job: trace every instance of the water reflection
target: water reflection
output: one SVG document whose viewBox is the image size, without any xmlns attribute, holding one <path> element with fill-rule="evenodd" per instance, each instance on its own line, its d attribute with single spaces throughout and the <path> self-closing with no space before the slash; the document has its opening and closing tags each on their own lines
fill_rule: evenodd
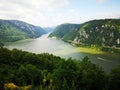
<svg viewBox="0 0 120 90">
<path fill-rule="evenodd" d="M 60 40 L 52 39 L 51 39 L 47 37 L 50 34 L 45 34 L 47 35 L 43 35 L 43 36 L 36 39 L 34 39 L 29 41 L 23 42 L 19 42 L 6 46 L 7 48 L 11 49 L 15 48 L 20 49 L 22 50 L 31 52 L 36 53 L 42 53 L 46 52 L 51 53 L 55 55 L 60 56 L 64 58 L 68 58 L 71 57 L 76 59 L 81 60 L 83 57 L 88 56 L 92 62 L 98 64 L 103 67 L 104 67 L 105 70 L 109 72 L 111 68 L 112 68 L 118 65 L 119 64 L 120 64 L 119 54 L 103 53 L 96 53 L 98 52 L 91 53 L 93 52 L 92 50 L 90 54 L 90 52 L 85 52 L 85 50 L 79 49 L 75 47 L 74 47 L 71 45 Z"/>
</svg>

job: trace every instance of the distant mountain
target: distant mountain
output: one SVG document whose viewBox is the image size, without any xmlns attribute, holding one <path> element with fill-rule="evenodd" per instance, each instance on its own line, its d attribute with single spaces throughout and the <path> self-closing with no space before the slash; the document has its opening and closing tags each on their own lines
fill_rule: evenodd
<svg viewBox="0 0 120 90">
<path fill-rule="evenodd" d="M 22 21 L 14 20 L 0 20 L 0 42 L 12 42 L 24 39 L 31 38 L 36 38 L 46 33 L 46 31 L 40 27 L 29 24 Z"/>
<path fill-rule="evenodd" d="M 67 41 L 73 43 L 87 45 L 97 45 L 111 47 L 120 47 L 120 19 L 105 19 L 103 20 L 94 20 L 86 22 L 80 25 L 72 24 L 63 24 L 57 27 L 56 28 L 53 33 L 50 34 L 50 37 L 55 37 L 63 39 L 65 41 Z"/>
<path fill-rule="evenodd" d="M 44 28 L 43 28 L 47 33 L 52 32 L 53 32 L 54 28 L 55 27 L 46 27 Z"/>
<path fill-rule="evenodd" d="M 5 20 L 13 26 L 21 30 L 22 31 L 26 32 L 32 36 L 29 37 L 35 38 L 41 36 L 41 35 L 46 33 L 46 31 L 42 28 L 41 27 L 32 25 L 22 21 L 14 20 Z"/>
</svg>

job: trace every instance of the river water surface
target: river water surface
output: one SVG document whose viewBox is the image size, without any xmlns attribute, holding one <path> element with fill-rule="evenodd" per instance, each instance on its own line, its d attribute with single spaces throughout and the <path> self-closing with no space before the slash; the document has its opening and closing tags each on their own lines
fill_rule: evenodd
<svg viewBox="0 0 120 90">
<path fill-rule="evenodd" d="M 36 39 L 34 39 L 27 41 L 14 43 L 6 46 L 7 48 L 11 49 L 15 48 L 20 49 L 24 51 L 27 51 L 35 53 L 45 53 L 45 52 L 54 54 L 55 55 L 65 58 L 67 58 L 71 57 L 76 59 L 81 60 L 83 57 L 88 56 L 90 61 L 96 64 L 98 64 L 103 67 L 105 71 L 109 72 L 111 68 L 113 68 L 117 66 L 119 63 L 120 65 L 120 54 L 108 53 L 102 53 L 94 52 L 93 54 L 93 51 L 88 49 L 89 52 L 86 52 L 87 49 L 85 49 L 74 47 L 71 45 L 61 40 L 48 38 L 48 35 L 50 34 L 46 34 Z"/>
</svg>

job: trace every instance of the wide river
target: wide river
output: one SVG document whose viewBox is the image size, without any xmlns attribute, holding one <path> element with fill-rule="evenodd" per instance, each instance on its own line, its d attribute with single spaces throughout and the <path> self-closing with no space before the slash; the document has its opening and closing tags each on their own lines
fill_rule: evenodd
<svg viewBox="0 0 120 90">
<path fill-rule="evenodd" d="M 45 53 L 43 52 L 51 53 L 58 56 L 65 58 L 67 58 L 71 57 L 76 59 L 81 60 L 83 57 L 88 56 L 90 61 L 96 64 L 98 64 L 103 67 L 105 71 L 109 72 L 111 68 L 113 68 L 117 66 L 119 63 L 120 65 L 120 54 L 108 53 L 104 53 L 106 52 L 102 53 L 94 52 L 94 54 L 92 50 L 89 51 L 89 48 L 88 50 L 89 52 L 84 51 L 87 50 L 87 49 L 78 48 L 71 45 L 61 40 L 48 38 L 48 35 L 50 34 L 46 34 L 36 39 L 34 39 L 26 41 L 14 43 L 6 46 L 7 48 L 11 49 L 15 48 L 20 49 L 24 51 L 27 51 L 35 53 Z"/>
</svg>

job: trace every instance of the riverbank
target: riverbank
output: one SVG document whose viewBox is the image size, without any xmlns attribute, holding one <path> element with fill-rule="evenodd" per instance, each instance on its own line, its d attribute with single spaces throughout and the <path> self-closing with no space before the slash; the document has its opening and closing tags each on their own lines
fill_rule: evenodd
<svg viewBox="0 0 120 90">
<path fill-rule="evenodd" d="M 86 46 L 80 45 L 82 46 L 77 46 L 77 48 L 84 52 L 86 52 L 94 54 L 104 54 L 106 52 L 113 53 L 120 54 L 120 49 L 118 48 L 104 47 L 98 46 L 92 45 L 94 46 Z"/>
<path fill-rule="evenodd" d="M 5 41 L 4 46 L 15 44 L 20 44 L 21 43 L 33 41 L 35 39 L 24 39 L 22 40 L 21 40 L 13 42 L 6 42 Z"/>
<path fill-rule="evenodd" d="M 114 48 L 106 47 L 102 47 L 102 49 L 100 50 L 107 52 L 116 53 L 120 54 L 120 48 Z"/>
<path fill-rule="evenodd" d="M 104 69 L 106 72 L 110 72 L 111 69 L 117 66 L 120 62 L 119 54 L 103 52 L 101 52 L 98 48 L 94 49 L 96 48 L 91 48 L 91 50 L 88 46 L 88 49 L 86 45 L 86 47 L 78 46 L 80 47 L 74 46 L 74 47 L 68 43 L 64 42 L 63 40 L 57 39 L 52 39 L 48 38 L 48 34 L 47 34 L 35 39 L 29 40 L 26 41 L 28 42 L 23 42 L 27 40 L 24 40 L 20 42 L 20 41 L 15 44 L 12 43 L 12 44 L 5 47 L 8 48 L 11 50 L 15 48 L 21 50 L 30 52 L 38 54 L 43 53 L 47 53 L 45 52 L 56 55 L 57 56 L 59 56 L 63 58 L 67 58 L 66 59 L 70 57 L 74 59 L 81 60 L 82 60 L 83 57 L 88 56 L 90 61 L 93 63 L 97 64 L 104 68 Z"/>
<path fill-rule="evenodd" d="M 102 53 L 107 52 L 120 54 L 120 48 L 110 47 L 105 46 L 107 47 L 104 46 L 104 47 L 96 45 L 90 45 L 80 44 L 76 42 L 72 41 L 64 41 L 72 45 L 73 46 L 79 48 L 77 49 L 83 52 L 96 54 L 99 53 L 99 54 Z"/>
<path fill-rule="evenodd" d="M 105 52 L 100 50 L 91 48 L 85 47 L 77 47 L 77 50 L 84 53 L 97 54 L 104 54 Z"/>
</svg>

